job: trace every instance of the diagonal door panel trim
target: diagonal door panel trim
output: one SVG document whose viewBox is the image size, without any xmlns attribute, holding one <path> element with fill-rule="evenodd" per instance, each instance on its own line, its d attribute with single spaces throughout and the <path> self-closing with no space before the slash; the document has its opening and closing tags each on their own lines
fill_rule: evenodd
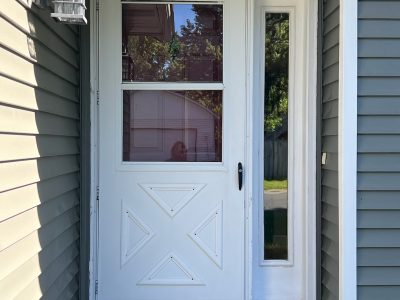
<svg viewBox="0 0 400 300">
<path fill-rule="evenodd" d="M 124 201 L 122 201 L 122 207 L 121 216 L 122 220 L 121 237 L 121 267 L 127 263 L 133 256 L 137 254 L 144 245 L 150 241 L 155 234 L 150 227 L 149 227 L 140 219 L 136 213 L 135 213 L 124 204 Z M 132 247 L 129 244 L 130 235 L 134 234 L 130 231 L 130 221 L 142 234 L 138 239 Z"/>
<path fill-rule="evenodd" d="M 138 184 L 159 206 L 172 218 L 189 202 L 207 185 L 204 184 Z M 179 192 L 182 194 L 180 199 L 173 204 L 169 204 L 165 195 L 164 197 L 160 196 L 159 192 Z"/>
<path fill-rule="evenodd" d="M 223 230 L 222 225 L 222 202 L 220 202 L 192 232 L 188 233 L 189 237 L 202 249 L 218 267 L 222 269 L 222 234 Z M 213 250 L 203 239 L 201 234 L 208 226 L 212 226 L 212 221 L 216 221 L 215 222 L 214 228 L 211 228 L 214 235 L 214 237 L 210 237 L 214 240 Z"/>
<path fill-rule="evenodd" d="M 140 285 L 204 285 L 192 271 L 188 269 L 188 267 L 172 252 L 170 252 L 137 284 Z M 172 266 L 180 272 L 181 278 L 178 278 L 174 273 L 169 277 L 165 274 L 161 274 L 170 266 Z"/>
</svg>

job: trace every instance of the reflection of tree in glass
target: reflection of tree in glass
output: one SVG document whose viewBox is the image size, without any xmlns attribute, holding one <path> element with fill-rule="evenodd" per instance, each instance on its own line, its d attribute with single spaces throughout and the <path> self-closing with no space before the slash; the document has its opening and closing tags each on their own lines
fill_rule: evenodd
<svg viewBox="0 0 400 300">
<path fill-rule="evenodd" d="M 265 49 L 265 97 L 264 101 L 265 105 L 265 117 L 264 124 L 266 132 L 274 132 L 283 126 L 286 120 L 288 112 L 288 73 L 289 51 L 289 15 L 286 13 L 267 13 L 266 18 Z"/>
<path fill-rule="evenodd" d="M 218 73 L 222 74 L 222 5 L 191 5 L 191 8 L 194 13 L 194 21 L 186 20 L 186 24 L 181 26 L 180 32 L 174 32 L 171 39 L 167 40 L 158 39 L 149 35 L 130 35 L 128 38 L 128 52 L 134 64 L 134 81 L 188 81 L 193 80 L 190 75 L 199 72 L 202 79 L 206 78 L 210 81 L 221 81 L 220 75 L 214 73 Z M 211 61 L 213 66 L 211 69 L 196 70 L 196 61 L 206 63 Z M 192 64 L 192 70 L 189 69 Z"/>
</svg>

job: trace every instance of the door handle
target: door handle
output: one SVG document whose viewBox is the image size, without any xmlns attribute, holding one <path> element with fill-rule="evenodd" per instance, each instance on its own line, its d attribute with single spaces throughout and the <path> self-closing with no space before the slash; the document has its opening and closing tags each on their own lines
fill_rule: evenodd
<svg viewBox="0 0 400 300">
<path fill-rule="evenodd" d="M 243 166 L 241 162 L 239 162 L 238 165 L 238 179 L 239 191 L 241 191 L 243 183 Z"/>
</svg>

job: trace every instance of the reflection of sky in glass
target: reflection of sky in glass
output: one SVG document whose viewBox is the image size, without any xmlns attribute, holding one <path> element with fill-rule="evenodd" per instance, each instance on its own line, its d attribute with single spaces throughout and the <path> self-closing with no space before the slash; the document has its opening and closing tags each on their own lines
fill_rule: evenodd
<svg viewBox="0 0 400 300">
<path fill-rule="evenodd" d="M 195 15 L 193 11 L 192 10 L 192 5 L 182 4 L 175 4 L 174 6 L 173 4 L 174 18 L 175 26 L 175 30 L 180 36 L 181 27 L 182 25 L 186 25 L 186 20 L 189 19 L 193 24 L 195 16 Z"/>
</svg>

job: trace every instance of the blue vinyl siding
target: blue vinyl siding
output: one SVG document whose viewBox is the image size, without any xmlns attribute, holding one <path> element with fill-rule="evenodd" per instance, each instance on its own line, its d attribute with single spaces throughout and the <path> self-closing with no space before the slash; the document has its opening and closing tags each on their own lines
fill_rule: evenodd
<svg viewBox="0 0 400 300">
<path fill-rule="evenodd" d="M 389 300 L 400 299 L 400 117 L 400 1 L 359 1 L 358 40 L 358 210 L 357 218 L 358 226 L 358 298 L 363 300 L 382 299 Z"/>
</svg>

